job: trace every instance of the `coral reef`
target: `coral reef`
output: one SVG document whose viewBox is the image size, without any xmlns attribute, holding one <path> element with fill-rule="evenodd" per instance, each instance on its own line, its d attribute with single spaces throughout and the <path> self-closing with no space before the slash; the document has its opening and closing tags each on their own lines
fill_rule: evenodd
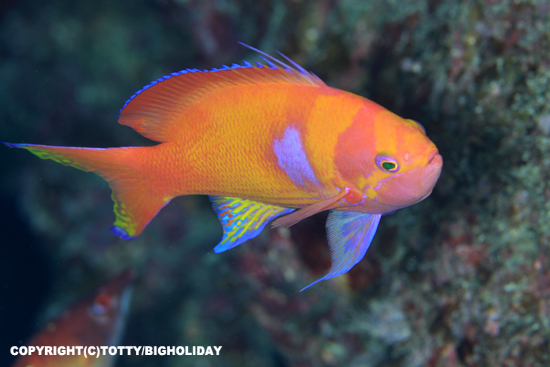
<svg viewBox="0 0 550 367">
<path fill-rule="evenodd" d="M 434 366 L 550 366 L 550 56 L 550 5 L 544 0 L 400 0 L 325 0 L 310 2 L 295 0 L 238 1 L 159 0 L 151 2 L 71 2 L 56 0 L 48 2 L 8 2 L 0 7 L 0 117 L 3 141 L 99 147 L 152 144 L 115 121 L 121 105 L 139 88 L 162 75 L 188 67 L 212 67 L 255 57 L 235 42 L 241 40 L 269 52 L 279 49 L 333 86 L 364 95 L 400 115 L 421 122 L 445 159 L 444 172 L 430 199 L 382 219 L 380 229 L 364 260 L 346 275 L 319 284 L 300 294 L 300 289 L 329 270 L 330 260 L 322 215 L 307 220 L 288 230 L 273 230 L 226 253 L 214 254 L 212 250 L 221 237 L 221 229 L 206 197 L 186 197 L 173 200 L 138 239 L 126 242 L 112 236 L 108 229 L 113 219 L 109 188 L 100 178 L 4 147 L 0 163 L 3 212 L 12 217 L 1 225 L 5 236 L 0 263 L 4 286 L 0 300 L 1 347 L 24 343 L 35 327 L 98 277 L 104 279 L 130 265 L 140 274 L 123 345 L 223 345 L 221 357 L 121 357 L 116 366 Z M 11 363 L 3 352 L 0 365 Z"/>
</svg>

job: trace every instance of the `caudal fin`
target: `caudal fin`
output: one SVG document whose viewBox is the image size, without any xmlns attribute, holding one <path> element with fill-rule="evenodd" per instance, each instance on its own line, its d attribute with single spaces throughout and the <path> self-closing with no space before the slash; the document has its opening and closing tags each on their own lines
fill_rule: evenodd
<svg viewBox="0 0 550 367">
<path fill-rule="evenodd" d="M 23 148 L 43 159 L 51 159 L 59 163 L 86 171 L 94 172 L 104 178 L 109 184 L 112 190 L 112 196 L 116 218 L 114 225 L 111 229 L 114 234 L 124 239 L 129 239 L 137 237 L 162 207 L 170 201 L 171 197 L 167 197 L 154 191 L 147 179 L 143 166 L 150 153 L 156 147 L 129 147 L 100 149 L 96 148 L 62 147 L 25 144 L 17 144 L 3 143 L 11 147 Z"/>
</svg>

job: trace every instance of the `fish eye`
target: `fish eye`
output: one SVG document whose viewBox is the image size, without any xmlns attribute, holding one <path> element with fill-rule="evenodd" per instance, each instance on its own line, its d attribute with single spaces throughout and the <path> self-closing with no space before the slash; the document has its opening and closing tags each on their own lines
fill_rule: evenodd
<svg viewBox="0 0 550 367">
<path fill-rule="evenodd" d="M 411 121 L 417 124 L 422 130 L 425 135 L 426 135 L 426 131 L 423 125 L 420 123 L 416 121 L 411 119 L 410 121 Z"/>
<path fill-rule="evenodd" d="M 383 171 L 391 173 L 396 173 L 399 169 L 399 163 L 393 158 L 386 155 L 378 155 L 376 158 L 376 163 L 379 168 Z"/>
<path fill-rule="evenodd" d="M 92 305 L 91 306 L 92 312 L 97 315 L 103 315 L 107 313 L 111 305 L 111 301 L 110 297 L 106 294 L 102 293 L 102 294 L 97 295 Z"/>
</svg>

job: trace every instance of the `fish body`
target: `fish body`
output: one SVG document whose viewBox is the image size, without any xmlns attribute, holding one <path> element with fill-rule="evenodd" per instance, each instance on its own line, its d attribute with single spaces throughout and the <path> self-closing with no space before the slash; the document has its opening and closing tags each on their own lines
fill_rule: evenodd
<svg viewBox="0 0 550 367">
<path fill-rule="evenodd" d="M 327 86 L 282 85 L 265 83 L 221 88 L 211 92 L 209 96 L 183 110 L 178 131 L 174 131 L 171 140 L 147 149 L 137 148 L 135 155 L 148 179 L 148 186 L 157 190 L 158 194 L 170 198 L 182 195 L 200 194 L 236 197 L 293 208 L 301 207 L 334 197 L 345 187 L 355 187 L 365 192 L 387 175 L 375 176 L 374 161 L 365 160 L 364 156 L 374 156 L 373 152 L 377 139 L 376 126 L 381 125 L 384 130 L 398 127 L 404 129 L 402 119 L 372 102 L 358 96 Z M 372 197 L 354 210 L 378 214 L 389 210 L 377 204 Z M 417 124 L 409 123 L 409 130 L 419 130 Z M 122 118 L 126 117 L 131 111 L 123 111 Z M 435 145 L 421 148 L 435 150 Z M 387 151 L 396 149 L 391 145 Z M 353 139 L 358 134 L 361 139 Z"/>
<path fill-rule="evenodd" d="M 126 271 L 102 286 L 90 296 L 83 299 L 62 312 L 58 317 L 48 322 L 43 329 L 32 337 L 27 346 L 43 347 L 92 346 L 96 347 L 117 345 L 124 327 L 124 322 L 127 314 L 131 290 L 131 285 L 134 279 L 134 274 L 130 271 Z M 12 367 L 112 367 L 115 359 L 107 353 L 98 357 L 92 355 L 84 356 L 83 349 L 79 355 L 77 351 L 73 355 L 45 355 L 46 351 L 42 348 L 42 356 L 36 350 L 30 355 L 21 355 Z"/>
<path fill-rule="evenodd" d="M 116 219 L 112 232 L 126 239 L 137 237 L 162 207 L 176 196 L 201 194 L 210 196 L 224 230 L 224 237 L 215 250 L 221 252 L 233 247 L 258 234 L 270 220 L 274 226 L 289 226 L 320 211 L 331 210 L 328 226 L 330 247 L 333 251 L 333 268 L 326 279 L 349 270 L 364 254 L 370 243 L 368 232 L 374 234 L 381 215 L 416 203 L 430 194 L 441 172 L 442 158 L 419 124 L 411 120 L 405 120 L 367 99 L 326 85 L 319 78 L 287 59 L 291 66 L 253 48 L 260 54 L 266 63 L 237 65 L 209 70 L 188 69 L 168 75 L 150 84 L 131 97 L 120 112 L 119 121 L 160 144 L 150 147 L 129 147 L 104 149 L 57 147 L 23 144 L 7 144 L 29 150 L 38 156 L 99 174 L 108 181 L 113 191 Z M 339 259 L 344 261 L 338 269 L 334 268 Z M 332 248 L 336 240 L 343 249 Z"/>
</svg>

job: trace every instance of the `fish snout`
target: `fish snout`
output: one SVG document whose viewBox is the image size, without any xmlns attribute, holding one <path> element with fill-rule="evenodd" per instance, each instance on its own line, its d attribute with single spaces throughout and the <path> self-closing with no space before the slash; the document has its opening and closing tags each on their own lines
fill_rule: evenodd
<svg viewBox="0 0 550 367">
<path fill-rule="evenodd" d="M 428 163 L 424 169 L 422 175 L 422 186 L 426 189 L 431 190 L 434 186 L 440 176 L 443 164 L 443 160 L 441 156 L 436 149 L 430 155 L 428 159 Z"/>
</svg>

